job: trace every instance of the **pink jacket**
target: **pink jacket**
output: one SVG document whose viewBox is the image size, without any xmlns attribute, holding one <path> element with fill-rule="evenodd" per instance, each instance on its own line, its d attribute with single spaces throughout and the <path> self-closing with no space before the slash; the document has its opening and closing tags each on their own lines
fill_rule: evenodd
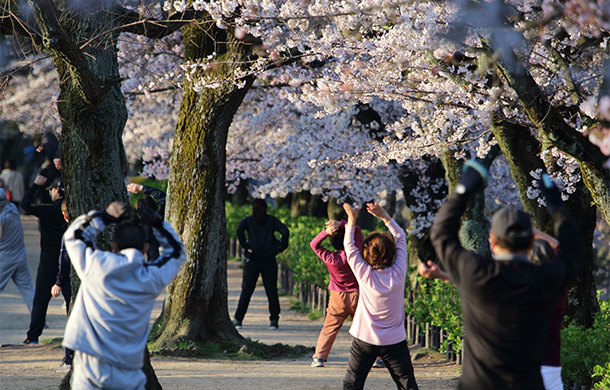
<svg viewBox="0 0 610 390">
<path fill-rule="evenodd" d="M 360 298 L 350 331 L 351 335 L 367 343 L 380 346 L 396 344 L 406 339 L 406 334 L 404 324 L 404 301 L 405 281 L 407 269 L 407 249 L 405 232 L 392 220 L 386 224 L 396 243 L 396 252 L 394 261 L 390 267 L 380 270 L 373 269 L 362 257 L 354 241 L 354 227 L 346 226 L 344 245 L 348 263 L 352 269 L 360 287 Z"/>
</svg>

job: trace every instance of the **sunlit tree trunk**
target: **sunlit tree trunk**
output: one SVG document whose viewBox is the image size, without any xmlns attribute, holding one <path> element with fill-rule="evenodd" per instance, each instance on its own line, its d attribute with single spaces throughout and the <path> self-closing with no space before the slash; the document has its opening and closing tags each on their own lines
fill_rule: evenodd
<svg viewBox="0 0 610 390">
<path fill-rule="evenodd" d="M 180 234 L 187 249 L 187 260 L 173 283 L 168 286 L 163 315 L 159 320 L 161 331 L 156 341 L 157 346 L 170 347 L 180 340 L 187 340 L 203 342 L 218 341 L 242 342 L 242 338 L 232 325 L 227 306 L 226 223 L 224 206 L 226 145 L 228 130 L 235 113 L 252 83 L 254 78 L 247 78 L 245 87 L 239 88 L 230 82 L 223 83 L 217 88 L 205 88 L 200 92 L 195 92 L 192 85 L 185 83 L 182 101 L 172 150 L 166 217 Z M 249 48 L 234 37 L 229 30 L 219 30 L 210 19 L 201 24 L 191 24 L 183 29 L 185 44 L 185 61 L 194 61 L 205 58 L 213 52 L 218 52 L 220 65 L 214 71 L 219 81 L 231 78 L 236 66 L 245 60 Z"/>
</svg>

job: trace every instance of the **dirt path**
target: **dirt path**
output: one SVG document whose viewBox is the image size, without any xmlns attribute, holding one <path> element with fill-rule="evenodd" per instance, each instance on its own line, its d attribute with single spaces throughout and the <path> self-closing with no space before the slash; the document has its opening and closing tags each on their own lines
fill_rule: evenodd
<svg viewBox="0 0 610 390">
<path fill-rule="evenodd" d="M 348 335 L 349 323 L 345 324 L 337 338 L 326 367 L 313 369 L 309 365 L 311 357 L 306 355 L 300 358 L 269 361 L 235 361 L 216 359 L 197 360 L 186 358 L 152 357 L 152 364 L 164 389 L 213 389 L 224 390 L 239 388 L 274 390 L 287 389 L 305 390 L 314 389 L 336 389 L 341 387 L 352 338 Z M 55 372 L 63 356 L 63 351 L 55 342 L 51 345 L 26 346 L 21 344 L 29 323 L 29 315 L 19 293 L 11 281 L 0 298 L 0 389 L 56 389 L 64 374 Z M 305 315 L 288 310 L 290 306 L 288 297 L 280 297 L 282 311 L 279 330 L 268 330 L 267 302 L 263 287 L 259 285 L 255 291 L 240 334 L 267 344 L 281 343 L 295 345 L 314 346 L 323 320 L 310 321 Z M 439 390 L 454 389 L 459 375 L 459 367 L 430 356 L 425 356 L 414 361 L 415 374 L 421 389 Z M 48 328 L 43 332 L 42 340 L 63 336 L 65 321 L 60 299 L 52 299 L 47 318 Z M 36 218 L 24 217 L 29 265 L 34 278 L 39 253 Z M 234 313 L 240 291 L 241 271 L 236 263 L 230 261 L 228 275 L 229 297 L 229 312 Z M 373 369 L 367 380 L 366 389 L 390 389 L 395 388 L 386 369 Z M 162 300 L 160 298 L 152 318 L 159 315 Z M 417 348 L 412 348 L 412 355 L 417 354 Z"/>
</svg>

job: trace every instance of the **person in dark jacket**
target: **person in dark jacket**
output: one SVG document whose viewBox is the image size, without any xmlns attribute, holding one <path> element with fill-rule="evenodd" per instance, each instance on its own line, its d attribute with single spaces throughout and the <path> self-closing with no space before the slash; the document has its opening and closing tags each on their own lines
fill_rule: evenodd
<svg viewBox="0 0 610 390">
<path fill-rule="evenodd" d="M 558 190 L 546 175 L 540 186 L 554 224 L 554 232 L 561 248 L 554 260 L 538 266 L 527 260 L 527 253 L 533 242 L 532 226 L 528 215 L 521 210 L 506 208 L 495 213 L 491 221 L 490 243 L 493 256 L 485 256 L 470 252 L 463 248 L 458 238 L 459 224 L 470 195 L 482 189 L 488 172 L 480 163 L 469 162 L 455 191 L 439 211 L 431 230 L 431 239 L 441 264 L 458 290 L 461 298 L 464 326 L 464 354 L 463 371 L 458 388 L 471 390 L 484 389 L 515 389 L 544 390 L 540 369 L 545 352 L 545 342 L 551 310 L 572 278 L 576 277 L 582 266 L 581 262 L 586 258 L 586 248 L 584 238 L 578 226 L 564 207 Z"/>
<path fill-rule="evenodd" d="M 58 262 L 58 271 L 55 284 L 51 289 L 51 295 L 56 298 L 61 293 L 64 298 L 67 316 L 69 316 L 70 311 L 71 293 L 70 274 L 71 268 L 71 262 L 65 247 L 63 236 L 62 238 L 61 247 Z M 64 348 L 64 357 L 60 366 L 56 371 L 60 372 L 71 370 L 74 351 L 68 348 Z M 68 213 L 66 201 L 64 198 L 61 205 L 61 211 L 67 224 L 69 222 Z"/>
<path fill-rule="evenodd" d="M 243 219 L 237 228 L 237 236 L 246 258 L 243 274 L 242 289 L 233 322 L 236 328 L 240 329 L 259 276 L 261 275 L 269 303 L 270 321 L 270 329 L 278 329 L 280 307 L 277 289 L 277 283 L 278 267 L 275 256 L 283 251 L 288 247 L 289 237 L 289 230 L 280 220 L 273 216 L 267 215 L 267 205 L 264 199 L 255 199 L 252 208 L 252 215 Z M 277 231 L 281 236 L 281 240 L 277 239 L 275 235 Z M 245 235 L 247 231 L 247 240 Z"/>
<path fill-rule="evenodd" d="M 38 217 L 41 237 L 40 242 L 41 251 L 39 264 L 37 270 L 34 298 L 30 324 L 26 339 L 24 340 L 24 344 L 37 344 L 39 337 L 42 333 L 45 325 L 47 308 L 52 295 L 51 290 L 56 281 L 59 266 L 58 262 L 61 246 L 62 236 L 67 227 L 61 208 L 64 195 L 60 180 L 55 180 L 49 187 L 52 204 L 37 204 L 36 199 L 43 190 L 48 178 L 39 175 L 35 180 L 33 185 L 26 191 L 21 206 L 27 213 Z"/>
<path fill-rule="evenodd" d="M 166 203 L 166 193 L 159 189 L 135 183 L 128 183 L 127 188 L 128 192 L 136 194 L 141 193 L 145 195 L 144 197 L 139 199 L 136 205 L 136 209 L 142 207 L 144 204 L 158 213 L 162 220 L 164 220 L 165 207 Z M 148 261 L 153 261 L 159 257 L 159 243 L 156 239 L 152 228 L 148 225 L 143 225 L 149 249 L 146 254 Z"/>
</svg>

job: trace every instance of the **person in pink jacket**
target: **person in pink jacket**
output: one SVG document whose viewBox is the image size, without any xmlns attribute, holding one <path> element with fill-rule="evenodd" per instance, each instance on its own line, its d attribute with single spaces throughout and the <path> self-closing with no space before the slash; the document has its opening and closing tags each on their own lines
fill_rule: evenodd
<svg viewBox="0 0 610 390">
<path fill-rule="evenodd" d="M 359 284 L 360 292 L 359 302 L 350 331 L 354 339 L 351 347 L 347 370 L 343 382 L 343 390 L 363 389 L 366 378 L 377 355 L 382 358 L 398 389 L 418 390 L 406 338 L 404 323 L 404 296 L 407 267 L 407 249 L 405 233 L 383 208 L 375 203 L 367 203 L 367 211 L 384 222 L 391 234 L 375 232 L 367 236 L 363 243 L 361 252 L 356 246 L 354 236 L 358 207 L 353 208 L 345 202 L 343 206 L 348 216 L 345 232 L 344 244 L 347 260 Z"/>
<path fill-rule="evenodd" d="M 359 292 L 358 283 L 348 263 L 343 245 L 345 229 L 345 222 L 332 220 L 327 222 L 326 227 L 311 241 L 310 246 L 316 254 L 327 266 L 330 278 L 328 288 L 330 292 L 330 298 L 323 327 L 320 332 L 315 352 L 313 358 L 312 367 L 323 367 L 338 333 L 347 317 L 355 313 L 358 301 Z M 354 235 L 356 247 L 361 249 L 363 238 L 360 228 L 356 226 Z M 322 246 L 322 242 L 329 237 L 336 251 L 331 251 Z"/>
</svg>

